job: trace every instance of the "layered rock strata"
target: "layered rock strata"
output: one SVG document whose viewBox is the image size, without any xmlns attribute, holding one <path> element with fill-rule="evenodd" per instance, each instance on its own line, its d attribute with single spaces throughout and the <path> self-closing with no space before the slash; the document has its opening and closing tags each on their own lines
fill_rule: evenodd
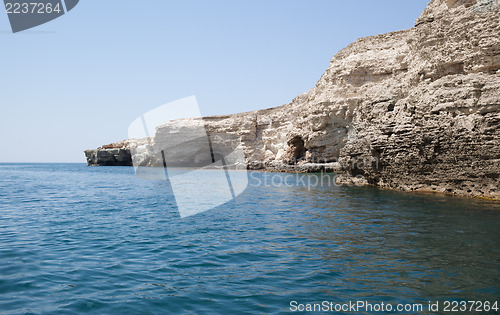
<svg viewBox="0 0 500 315">
<path fill-rule="evenodd" d="M 154 147 L 181 128 L 189 128 L 203 124 L 214 143 L 238 148 L 244 152 L 246 165 L 250 169 L 289 171 L 337 171 L 339 183 L 357 182 L 404 190 L 427 190 L 462 195 L 500 199 L 500 49 L 500 0 L 432 0 L 412 29 L 359 39 L 335 55 L 325 73 L 311 90 L 295 98 L 291 103 L 275 108 L 233 115 L 181 120 L 159 126 L 151 141 L 127 140 L 121 146 L 85 151 L 90 165 L 130 165 L 132 160 L 131 153 L 139 147 L 141 164 L 147 166 L 159 165 L 161 161 L 153 153 Z M 191 152 L 194 160 L 196 152 Z"/>
<path fill-rule="evenodd" d="M 132 157 L 130 147 L 132 145 L 136 146 L 141 145 L 148 143 L 150 139 L 129 139 L 122 141 L 105 145 L 104 145 L 96 149 L 86 150 L 84 152 L 89 166 L 133 166 Z"/>
</svg>

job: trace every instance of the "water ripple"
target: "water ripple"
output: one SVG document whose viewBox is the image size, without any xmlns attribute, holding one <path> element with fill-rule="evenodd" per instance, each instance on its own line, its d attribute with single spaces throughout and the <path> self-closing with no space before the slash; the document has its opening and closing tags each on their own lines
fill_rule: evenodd
<svg viewBox="0 0 500 315">
<path fill-rule="evenodd" d="M 131 167 L 90 168 L 83 165 L 3 164 L 0 172 L 0 314 L 88 314 L 241 313 L 253 314 L 287 312 L 291 300 L 301 302 L 369 300 L 373 302 L 406 303 L 450 299 L 495 300 L 500 296 L 500 205 L 491 202 L 429 195 L 407 194 L 370 188 L 330 187 L 271 187 L 252 185 L 233 202 L 182 220 L 176 210 L 173 195 L 165 183 L 144 181 L 135 177 Z M 260 178 L 287 175 L 256 173 L 251 178 Z"/>
</svg>

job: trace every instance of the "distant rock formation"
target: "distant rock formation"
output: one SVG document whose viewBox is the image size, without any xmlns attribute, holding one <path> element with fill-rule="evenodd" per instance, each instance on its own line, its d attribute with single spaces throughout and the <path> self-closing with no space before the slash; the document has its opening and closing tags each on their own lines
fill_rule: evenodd
<svg viewBox="0 0 500 315">
<path fill-rule="evenodd" d="M 239 140 L 246 156 L 246 165 L 251 169 L 294 171 L 310 171 L 327 170 L 339 172 L 338 180 L 343 183 L 357 182 L 410 191 L 417 190 L 437 191 L 453 194 L 500 199 L 500 0 L 432 0 L 412 29 L 359 39 L 334 56 L 329 67 L 314 88 L 294 99 L 291 103 L 275 108 L 233 115 L 181 120 L 172 125 L 168 123 L 158 127 L 152 143 L 158 143 L 180 124 L 186 126 L 199 124 L 202 119 L 211 137 L 221 142 L 229 138 Z M 130 147 L 145 146 L 143 140 L 125 140 L 120 145 L 85 151 L 89 165 L 131 165 Z M 153 161 L 143 149 L 142 165 L 158 165 L 159 161 Z"/>
<path fill-rule="evenodd" d="M 140 145 L 148 143 L 148 139 L 128 139 L 120 142 L 104 145 L 96 149 L 88 150 L 84 151 L 89 166 L 132 166 L 132 158 L 130 148 L 131 142 L 135 145 L 139 144 Z"/>
</svg>

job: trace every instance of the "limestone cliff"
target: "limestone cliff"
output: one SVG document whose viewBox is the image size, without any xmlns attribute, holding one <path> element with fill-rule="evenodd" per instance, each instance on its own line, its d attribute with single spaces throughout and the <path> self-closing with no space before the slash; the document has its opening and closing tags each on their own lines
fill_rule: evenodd
<svg viewBox="0 0 500 315">
<path fill-rule="evenodd" d="M 89 166 L 132 166 L 132 158 L 130 148 L 131 143 L 137 145 L 146 144 L 148 141 L 148 139 L 130 139 L 114 143 L 104 145 L 96 149 L 90 150 L 85 150 L 84 152 Z"/>
<path fill-rule="evenodd" d="M 225 116 L 206 117 L 202 119 L 210 136 L 222 142 L 237 138 L 246 155 L 246 165 L 251 169 L 314 171 L 324 168 L 339 172 L 339 182 L 348 183 L 352 181 L 405 190 L 427 190 L 500 199 L 500 18 L 500 0 L 432 0 L 412 29 L 359 39 L 335 55 L 325 73 L 310 91 L 299 96 L 290 103 L 276 108 Z M 132 140 L 118 147 L 85 151 L 90 165 L 111 165 L 113 159 L 120 162 L 130 156 L 130 145 L 137 147 Z M 152 142 L 159 143 L 178 126 L 167 123 L 158 128 Z M 200 119 L 182 119 L 183 126 L 200 124 Z M 146 165 L 155 165 L 160 162 L 148 159 L 147 153 L 141 157 Z"/>
</svg>

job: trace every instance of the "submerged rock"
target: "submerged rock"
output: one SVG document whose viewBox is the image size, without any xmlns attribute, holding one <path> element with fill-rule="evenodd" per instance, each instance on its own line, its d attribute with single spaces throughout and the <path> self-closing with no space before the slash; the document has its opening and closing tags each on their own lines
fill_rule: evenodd
<svg viewBox="0 0 500 315">
<path fill-rule="evenodd" d="M 275 108 L 233 115 L 180 120 L 160 126 L 149 144 L 161 143 L 178 128 L 186 128 L 204 123 L 208 134 L 220 144 L 232 144 L 236 138 L 246 157 L 245 164 L 251 169 L 307 172 L 325 170 L 338 172 L 340 182 L 349 183 L 353 180 L 380 186 L 405 190 L 428 190 L 463 195 L 500 199 L 500 27 L 500 0 L 432 0 L 411 29 L 358 39 L 333 57 L 328 68 L 314 88 L 294 99 L 291 103 Z M 89 165 L 131 165 L 130 145 L 141 140 L 126 140 L 118 147 L 105 147 L 85 151 Z M 159 165 L 148 153 L 152 151 L 142 142 L 143 149 L 138 157 L 145 166 Z M 194 158 L 199 153 L 191 152 Z"/>
</svg>

